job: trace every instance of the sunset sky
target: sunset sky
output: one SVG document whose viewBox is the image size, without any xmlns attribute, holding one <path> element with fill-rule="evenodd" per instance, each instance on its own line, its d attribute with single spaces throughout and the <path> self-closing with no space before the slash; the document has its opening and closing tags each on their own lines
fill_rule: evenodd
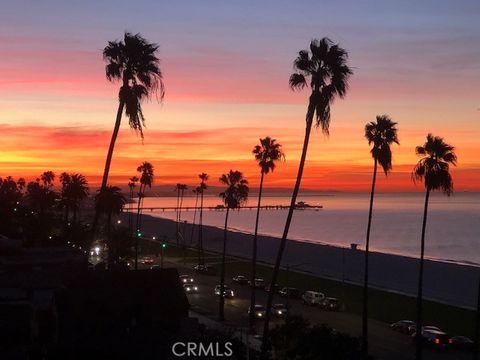
<svg viewBox="0 0 480 360">
<path fill-rule="evenodd" d="M 118 104 L 117 95 L 119 86 L 106 81 L 101 53 L 108 40 L 120 39 L 125 31 L 140 33 L 150 41 L 160 44 L 159 54 L 166 88 L 165 100 L 161 105 L 154 99 L 143 106 L 147 124 L 144 142 L 130 129 L 125 117 L 118 140 L 111 171 L 111 183 L 126 184 L 141 161 L 151 161 L 156 169 L 156 184 L 197 183 L 197 173 L 208 172 L 215 186 L 219 175 L 233 168 L 243 171 L 254 187 L 258 182 L 259 170 L 250 152 L 260 137 L 271 136 L 283 145 L 287 159 L 267 179 L 267 186 L 291 188 L 295 177 L 303 139 L 308 91 L 292 92 L 287 86 L 296 52 L 309 46 L 310 39 L 327 36 L 349 51 L 349 65 L 354 69 L 347 98 L 334 102 L 330 138 L 315 130 L 312 135 L 303 184 L 304 189 L 363 191 L 370 188 L 372 162 L 367 142 L 363 136 L 364 126 L 378 114 L 389 114 L 398 124 L 401 146 L 394 146 L 394 168 L 388 179 L 380 177 L 379 186 L 382 191 L 403 191 L 422 190 L 411 182 L 410 173 L 417 159 L 413 148 L 424 143 L 427 133 L 441 136 L 456 147 L 459 163 L 453 172 L 456 190 L 480 190 L 480 1 L 185 1 L 82 1 L 12 1 L 2 5 L 0 23 L 0 177 L 8 176 L 34 178 L 45 170 L 80 172 L 88 177 L 92 185 L 97 185 L 102 171 Z"/>
</svg>

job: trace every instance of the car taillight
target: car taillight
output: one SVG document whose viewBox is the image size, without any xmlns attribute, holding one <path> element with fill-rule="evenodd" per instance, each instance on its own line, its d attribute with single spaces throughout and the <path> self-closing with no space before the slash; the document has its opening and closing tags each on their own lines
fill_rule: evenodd
<svg viewBox="0 0 480 360">
<path fill-rule="evenodd" d="M 448 342 L 450 343 L 448 344 L 453 344 L 453 340 L 451 339 L 450 338 Z"/>
<path fill-rule="evenodd" d="M 439 338 L 435 338 L 434 342 L 435 344 L 440 345 L 441 342 Z"/>
</svg>

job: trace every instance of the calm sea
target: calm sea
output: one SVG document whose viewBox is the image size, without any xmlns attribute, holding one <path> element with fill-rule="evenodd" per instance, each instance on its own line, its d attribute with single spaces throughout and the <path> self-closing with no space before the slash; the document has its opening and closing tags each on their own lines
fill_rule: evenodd
<svg viewBox="0 0 480 360">
<path fill-rule="evenodd" d="M 431 198 L 429 210 L 426 237 L 426 256 L 431 259 L 480 265 L 480 193 L 457 193 L 449 197 L 436 193 Z M 323 205 L 321 210 L 299 210 L 295 211 L 288 239 L 299 241 L 303 241 L 349 247 L 351 243 L 360 243 L 360 248 L 364 248 L 369 202 L 369 193 L 329 193 L 303 195 L 297 199 L 312 205 Z M 371 248 L 375 251 L 417 257 L 419 253 L 424 197 L 423 193 L 381 193 L 376 196 L 371 236 Z M 283 231 L 287 210 L 261 210 L 259 230 L 261 234 L 279 237 Z M 254 228 L 255 210 L 242 209 L 231 213 L 229 229 L 244 232 L 252 232 Z M 150 197 L 145 199 L 145 207 L 175 207 L 177 197 Z M 204 224 L 219 227 L 223 226 L 224 212 L 211 210 L 204 212 L 203 220 Z M 261 205 L 288 205 L 290 200 L 288 196 L 265 196 Z M 175 211 L 147 210 L 143 214 L 172 219 L 176 218 Z M 221 203 L 219 197 L 205 195 L 204 206 L 215 206 Z M 182 211 L 182 220 L 193 221 L 194 210 Z M 194 206 L 196 198 L 186 197 L 183 206 Z M 253 193 L 247 205 L 256 206 L 256 200 Z"/>
</svg>

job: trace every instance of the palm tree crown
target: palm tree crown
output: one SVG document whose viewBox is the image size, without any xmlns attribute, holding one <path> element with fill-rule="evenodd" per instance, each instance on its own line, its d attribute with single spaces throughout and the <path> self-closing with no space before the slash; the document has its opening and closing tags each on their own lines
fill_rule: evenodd
<svg viewBox="0 0 480 360">
<path fill-rule="evenodd" d="M 248 186 L 248 182 L 243 176 L 242 172 L 230 170 L 229 174 L 223 174 L 219 179 L 221 183 L 227 185 L 227 189 L 218 195 L 223 199 L 224 203 L 228 208 L 233 209 L 239 208 L 242 204 L 246 202 L 248 198 L 249 187 Z"/>
<path fill-rule="evenodd" d="M 141 185 L 145 188 L 146 186 L 151 187 L 152 183 L 153 183 L 154 173 L 154 168 L 152 164 L 146 161 L 141 164 L 141 165 L 137 167 L 137 171 L 141 173 L 140 181 Z"/>
<path fill-rule="evenodd" d="M 396 127 L 397 123 L 392 121 L 387 115 L 376 116 L 376 122 L 370 122 L 365 127 L 365 137 L 368 141 L 369 145 L 373 145 L 371 152 L 373 158 L 378 161 L 383 168 L 386 176 L 392 168 L 392 154 L 390 146 L 393 143 L 399 144 Z"/>
<path fill-rule="evenodd" d="M 95 197 L 95 207 L 99 213 L 103 213 L 109 215 L 115 214 L 119 214 L 125 204 L 126 200 L 122 193 L 120 188 L 115 186 L 108 186 L 103 190 L 99 190 Z"/>
<path fill-rule="evenodd" d="M 330 114 L 330 105 L 335 96 L 344 97 L 348 88 L 348 80 L 353 71 L 346 64 L 348 56 L 347 52 L 337 44 L 334 44 L 329 38 L 323 38 L 320 40 L 315 39 L 311 41 L 310 50 L 301 50 L 295 60 L 293 65 L 296 72 L 291 75 L 289 81 L 290 87 L 294 90 L 301 90 L 307 86 L 307 80 L 310 79 L 310 86 L 312 90 L 312 94 L 310 100 L 310 105 L 307 114 L 307 121 L 315 115 L 316 126 L 321 126 L 322 130 L 325 134 L 329 134 Z"/>
<path fill-rule="evenodd" d="M 273 172 L 276 166 L 275 162 L 281 159 L 284 159 L 284 154 L 281 149 L 281 145 L 276 142 L 276 139 L 272 139 L 269 137 L 265 137 L 267 138 L 260 139 L 260 145 L 256 145 L 252 151 L 261 169 L 262 173 L 267 174 L 271 171 Z"/>
<path fill-rule="evenodd" d="M 159 60 L 156 55 L 159 45 L 150 43 L 139 34 L 133 34 L 125 32 L 123 41 L 109 41 L 107 46 L 103 49 L 103 58 L 107 62 L 106 69 L 106 76 L 109 81 L 113 81 L 121 80 L 123 84 L 119 92 L 119 100 L 125 104 L 125 112 L 129 120 L 129 124 L 134 130 L 139 131 L 142 138 L 145 119 L 142 111 L 141 104 L 142 100 L 149 97 L 153 93 L 158 94 L 161 101 L 165 93 L 162 78 L 162 73 L 159 66 Z"/>
<path fill-rule="evenodd" d="M 412 175 L 413 181 L 420 181 L 424 180 L 425 188 L 428 190 L 442 190 L 446 195 L 450 195 L 453 191 L 453 181 L 449 169 L 449 164 L 456 166 L 457 161 L 457 157 L 454 151 L 454 147 L 444 142 L 443 138 L 428 134 L 426 143 L 422 146 L 416 146 L 416 154 L 422 157 L 414 168 Z"/>
<path fill-rule="evenodd" d="M 130 178 L 128 184 L 129 189 L 130 187 L 130 191 L 133 191 L 134 187 L 135 189 L 136 183 L 140 180 L 135 176 L 134 176 Z"/>
</svg>

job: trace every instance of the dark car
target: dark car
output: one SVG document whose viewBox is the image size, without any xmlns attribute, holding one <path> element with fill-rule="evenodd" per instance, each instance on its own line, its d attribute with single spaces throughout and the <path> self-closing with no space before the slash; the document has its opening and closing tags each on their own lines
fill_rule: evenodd
<svg viewBox="0 0 480 360">
<path fill-rule="evenodd" d="M 330 297 L 326 297 L 323 301 L 321 305 L 321 308 L 331 311 L 337 311 L 339 308 L 339 302 L 337 298 Z"/>
<path fill-rule="evenodd" d="M 265 289 L 265 283 L 264 279 L 260 278 L 255 278 L 254 281 L 254 287 L 257 289 Z M 249 285 L 251 285 L 251 281 L 248 281 Z"/>
<path fill-rule="evenodd" d="M 275 293 L 279 291 L 280 290 L 280 286 L 277 284 L 270 284 L 266 286 L 265 290 L 268 292 L 269 292 L 271 288 L 272 288 Z"/>
<path fill-rule="evenodd" d="M 194 278 L 188 275 L 180 275 L 179 278 L 183 284 L 185 284 L 190 283 L 188 284 L 194 283 Z"/>
<path fill-rule="evenodd" d="M 195 265 L 193 269 L 199 273 L 202 274 L 207 275 L 211 275 L 213 276 L 217 274 L 217 272 L 215 268 L 209 265 Z"/>
<path fill-rule="evenodd" d="M 449 346 L 454 349 L 456 349 L 464 351 L 470 351 L 474 349 L 474 342 L 469 338 L 465 336 L 452 336 L 448 341 Z"/>
<path fill-rule="evenodd" d="M 285 317 L 288 313 L 288 309 L 285 304 L 274 304 L 272 307 L 271 314 L 272 312 L 272 316 L 277 317 Z"/>
<path fill-rule="evenodd" d="M 245 276 L 241 275 L 238 275 L 232 278 L 233 282 L 238 283 L 236 284 L 243 285 L 248 284 L 249 281 L 248 280 Z"/>
<path fill-rule="evenodd" d="M 222 294 L 223 293 L 223 297 L 228 298 L 233 298 L 234 296 L 234 292 L 226 285 L 223 286 L 223 292 L 221 290 L 221 285 L 216 285 L 215 289 L 214 290 L 214 294 L 217 296 L 221 296 Z"/>
<path fill-rule="evenodd" d="M 153 258 L 152 258 L 148 256 L 147 256 L 143 258 L 143 264 L 148 265 L 154 264 L 152 263 L 154 262 Z"/>
<path fill-rule="evenodd" d="M 392 330 L 400 332 L 405 334 L 409 334 L 409 329 L 411 326 L 415 326 L 415 322 L 410 320 L 401 320 L 391 324 L 390 326 Z"/>
<path fill-rule="evenodd" d="M 266 310 L 264 306 L 262 305 L 258 305 L 258 304 L 254 306 L 254 317 L 255 319 L 259 319 L 264 318 L 265 314 L 266 314 Z M 248 311 L 248 314 L 250 314 L 250 308 Z"/>
<path fill-rule="evenodd" d="M 426 330 L 422 330 L 420 339 L 425 345 L 435 349 L 441 350 L 446 349 L 449 345 L 449 337 L 445 332 L 437 330 L 429 329 L 431 330 Z M 415 340 L 416 333 L 412 334 L 412 336 Z"/>
<path fill-rule="evenodd" d="M 284 287 L 279 291 L 279 295 L 283 297 L 287 297 L 296 299 L 300 298 L 300 292 L 297 288 L 291 287 Z"/>
</svg>

